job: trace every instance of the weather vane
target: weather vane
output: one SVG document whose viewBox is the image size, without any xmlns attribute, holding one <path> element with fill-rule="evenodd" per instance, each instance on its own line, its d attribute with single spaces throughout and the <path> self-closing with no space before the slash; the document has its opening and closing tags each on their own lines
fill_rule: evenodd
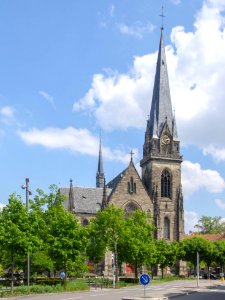
<svg viewBox="0 0 225 300">
<path fill-rule="evenodd" d="M 163 20 L 166 16 L 164 14 L 164 8 L 162 5 L 161 11 L 162 11 L 160 15 L 159 15 L 162 19 L 162 24 L 161 29 L 165 28 L 164 27 Z"/>
</svg>

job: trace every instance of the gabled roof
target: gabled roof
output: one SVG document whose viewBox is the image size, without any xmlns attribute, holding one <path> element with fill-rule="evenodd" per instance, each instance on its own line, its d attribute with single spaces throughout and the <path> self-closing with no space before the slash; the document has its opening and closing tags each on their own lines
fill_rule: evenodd
<svg viewBox="0 0 225 300">
<path fill-rule="evenodd" d="M 108 183 L 107 182 L 107 187 L 113 190 L 115 189 L 117 185 L 120 181 L 124 174 L 128 169 L 130 167 L 128 167 L 125 169 L 114 178 Z"/>
<path fill-rule="evenodd" d="M 160 136 L 162 129 L 166 119 L 168 124 L 171 135 L 173 135 L 174 139 L 177 139 L 177 134 L 176 123 L 172 112 L 172 108 L 168 76 L 166 59 L 164 43 L 163 34 L 163 28 L 161 28 L 161 33 L 159 49 L 155 77 L 151 108 L 150 114 L 149 129 L 148 127 L 150 138 L 155 138 Z"/>
<path fill-rule="evenodd" d="M 83 213 L 96 214 L 98 210 L 102 209 L 101 208 L 103 196 L 103 188 L 89 188 L 77 187 L 73 187 L 74 206 L 75 206 L 74 212 L 79 213 Z M 69 199 L 70 188 L 66 187 L 68 188 L 60 188 L 58 193 L 66 195 L 67 199 Z M 68 206 L 68 201 L 65 201 L 64 204 L 65 208 L 69 207 Z M 112 189 L 107 189 L 106 191 L 108 196 L 110 194 L 111 190 Z"/>
</svg>

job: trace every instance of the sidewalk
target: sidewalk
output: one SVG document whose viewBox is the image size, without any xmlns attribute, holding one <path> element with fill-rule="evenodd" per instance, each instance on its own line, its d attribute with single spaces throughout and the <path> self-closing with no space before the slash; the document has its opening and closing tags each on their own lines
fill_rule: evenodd
<svg viewBox="0 0 225 300">
<path fill-rule="evenodd" d="M 225 282 L 221 282 L 220 280 L 201 280 L 199 281 L 199 285 L 197 288 L 197 281 L 193 281 L 193 285 L 192 286 L 184 287 L 177 288 L 172 291 L 171 290 L 167 292 L 164 290 L 155 291 L 151 291 L 151 294 L 144 298 L 145 297 L 123 297 L 122 300 L 166 300 L 178 297 L 178 296 L 191 294 L 212 289 L 225 290 Z"/>
</svg>

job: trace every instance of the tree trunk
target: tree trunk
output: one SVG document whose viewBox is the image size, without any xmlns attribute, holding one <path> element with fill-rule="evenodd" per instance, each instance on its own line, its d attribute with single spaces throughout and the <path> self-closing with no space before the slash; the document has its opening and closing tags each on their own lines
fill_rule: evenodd
<svg viewBox="0 0 225 300">
<path fill-rule="evenodd" d="M 12 294 L 13 293 L 14 281 L 14 263 L 12 260 L 11 267 L 11 285 L 10 283 L 11 288 L 10 290 Z"/>
<path fill-rule="evenodd" d="M 164 277 L 164 269 L 165 268 L 161 267 L 162 276 L 162 280 Z"/>
<path fill-rule="evenodd" d="M 138 261 L 136 257 L 135 262 L 135 278 L 138 278 Z"/>
</svg>

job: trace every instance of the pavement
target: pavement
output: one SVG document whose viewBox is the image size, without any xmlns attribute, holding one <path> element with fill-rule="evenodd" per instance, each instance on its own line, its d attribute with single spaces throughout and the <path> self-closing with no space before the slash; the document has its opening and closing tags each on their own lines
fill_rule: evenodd
<svg viewBox="0 0 225 300">
<path fill-rule="evenodd" d="M 197 287 L 197 280 L 181 280 L 170 282 L 150 284 L 146 287 L 146 297 L 143 297 L 144 293 L 143 286 L 136 286 L 119 289 L 92 289 L 88 292 L 77 292 L 54 294 L 45 294 L 21 296 L 9 298 L 6 299 L 14 300 L 18 299 L 19 300 L 70 300 L 74 299 L 87 300 L 92 300 L 94 296 L 96 300 L 139 300 L 165 300 L 196 293 L 207 292 L 212 293 L 212 298 L 210 295 L 210 299 L 213 299 L 213 292 L 216 297 L 216 293 L 224 293 L 224 300 L 225 298 L 225 282 L 218 280 L 206 280 L 202 279 L 199 282 L 199 286 Z M 0 298 L 2 300 L 7 298 Z"/>
<path fill-rule="evenodd" d="M 215 280 L 200 280 L 199 282 L 199 286 L 197 286 L 197 281 L 193 281 L 193 282 L 192 286 L 184 287 L 174 287 L 174 291 L 168 288 L 168 292 L 164 290 L 151 290 L 151 296 L 135 297 L 123 297 L 122 300 L 166 300 L 182 296 L 187 295 L 193 294 L 199 292 L 204 292 L 209 291 L 214 293 L 217 292 L 224 292 L 224 300 L 225 298 L 225 281 Z"/>
</svg>

